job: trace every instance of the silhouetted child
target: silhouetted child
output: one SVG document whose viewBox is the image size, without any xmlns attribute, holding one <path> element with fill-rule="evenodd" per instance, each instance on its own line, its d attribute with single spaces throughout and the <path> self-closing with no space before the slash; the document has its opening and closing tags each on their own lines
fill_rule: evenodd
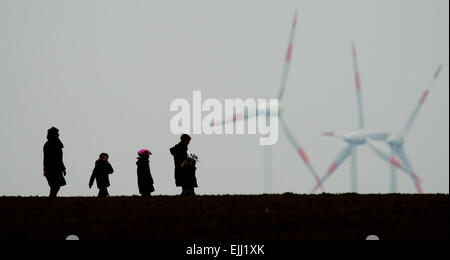
<svg viewBox="0 0 450 260">
<path fill-rule="evenodd" d="M 99 189 L 98 197 L 105 197 L 109 196 L 109 194 L 107 188 L 110 186 L 109 175 L 113 173 L 114 171 L 110 163 L 109 162 L 109 155 L 105 153 L 101 153 L 103 154 L 100 154 L 99 159 L 96 161 L 94 171 L 93 169 L 92 175 L 89 182 L 89 188 L 92 188 L 94 181 L 95 180 L 96 180 L 98 189 Z"/>
<path fill-rule="evenodd" d="M 137 174 L 139 191 L 142 196 L 150 196 L 153 191 L 155 191 L 154 186 L 153 187 L 154 182 L 151 173 L 149 163 L 149 158 L 152 153 L 148 150 L 147 149 L 143 149 L 139 151 L 138 152 L 138 161 L 136 162 L 137 168 Z"/>
<path fill-rule="evenodd" d="M 198 186 L 196 176 L 196 164 L 198 161 L 198 157 L 194 154 L 188 154 L 187 159 L 182 163 L 181 167 L 183 168 L 181 181 L 182 183 L 182 195 L 184 196 L 195 195 L 194 187 L 195 188 L 199 187 Z"/>
</svg>

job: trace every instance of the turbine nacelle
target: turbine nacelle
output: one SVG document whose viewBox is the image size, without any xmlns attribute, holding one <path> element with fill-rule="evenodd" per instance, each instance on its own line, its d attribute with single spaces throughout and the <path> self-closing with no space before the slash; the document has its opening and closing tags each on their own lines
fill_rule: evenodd
<svg viewBox="0 0 450 260">
<path fill-rule="evenodd" d="M 402 145 L 404 141 L 404 137 L 401 134 L 397 133 L 391 133 L 386 140 L 386 143 L 390 145 L 391 146 L 400 146 Z"/>
<path fill-rule="evenodd" d="M 368 133 L 363 130 L 356 130 L 358 131 L 353 131 L 343 135 L 343 139 L 347 142 L 354 145 L 360 145 L 365 143 L 367 138 L 368 138 Z"/>
</svg>

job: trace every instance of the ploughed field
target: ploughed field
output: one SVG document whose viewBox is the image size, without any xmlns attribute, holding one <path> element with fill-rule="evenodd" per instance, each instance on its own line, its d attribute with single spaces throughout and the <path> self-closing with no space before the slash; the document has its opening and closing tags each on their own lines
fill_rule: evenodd
<svg viewBox="0 0 450 260">
<path fill-rule="evenodd" d="M 63 240 L 70 235 L 77 235 L 81 240 L 102 239 L 213 240 L 261 240 L 334 239 L 353 239 L 362 240 L 371 235 L 377 235 L 381 240 L 400 239 L 449 239 L 449 194 L 435 195 L 361 195 L 353 194 L 331 195 L 306 195 L 284 194 L 282 195 L 232 195 L 185 197 L 173 196 L 96 198 L 80 197 L 51 199 L 39 197 L 0 197 L 0 239 L 52 239 Z"/>
</svg>

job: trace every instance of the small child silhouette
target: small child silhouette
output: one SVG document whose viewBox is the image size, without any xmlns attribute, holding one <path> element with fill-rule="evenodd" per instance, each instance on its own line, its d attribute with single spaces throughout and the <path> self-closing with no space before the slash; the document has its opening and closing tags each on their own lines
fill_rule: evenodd
<svg viewBox="0 0 450 260">
<path fill-rule="evenodd" d="M 183 162 L 181 166 L 183 169 L 182 177 L 181 179 L 183 192 L 180 194 L 184 196 L 195 195 L 194 187 L 195 188 L 199 187 L 198 186 L 196 176 L 196 169 L 197 169 L 196 165 L 198 161 L 198 157 L 194 154 L 190 153 L 192 154 L 188 154 L 187 159 Z"/>
<path fill-rule="evenodd" d="M 114 171 L 110 163 L 109 162 L 109 155 L 106 153 L 101 153 L 98 160 L 96 161 L 94 170 L 93 170 L 89 183 L 89 188 L 92 188 L 94 181 L 95 180 L 96 180 L 98 189 L 99 189 L 98 197 L 108 197 L 109 195 L 107 188 L 110 186 L 109 175 L 113 173 Z"/>
</svg>

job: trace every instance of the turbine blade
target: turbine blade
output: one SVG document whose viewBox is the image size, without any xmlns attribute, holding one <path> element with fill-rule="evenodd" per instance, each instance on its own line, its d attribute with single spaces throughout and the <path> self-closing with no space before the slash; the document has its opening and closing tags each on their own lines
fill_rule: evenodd
<svg viewBox="0 0 450 260">
<path fill-rule="evenodd" d="M 286 52 L 285 61 L 282 73 L 281 84 L 279 93 L 278 98 L 281 101 L 283 98 L 289 73 L 290 66 L 292 55 L 293 50 L 293 46 L 295 35 L 296 24 L 297 24 L 298 11 L 295 11 L 294 17 L 293 19 L 292 28 L 290 33 L 290 37 L 288 47 Z"/>
<path fill-rule="evenodd" d="M 289 128 L 288 128 L 287 124 L 282 116 L 280 116 L 280 121 L 290 143 L 297 152 L 299 156 L 300 156 L 307 167 L 315 179 L 317 183 L 318 188 L 319 186 L 324 192 L 324 188 L 318 175 L 311 163 L 310 159 L 305 150 L 304 147 L 300 146 L 298 142 Z"/>
<path fill-rule="evenodd" d="M 230 123 L 234 123 L 241 120 L 246 120 L 248 119 L 248 115 L 244 112 L 239 112 L 241 113 L 236 113 L 230 118 L 224 119 L 221 121 L 214 121 L 209 124 L 213 127 L 216 126 L 220 126 L 225 125 Z"/>
<path fill-rule="evenodd" d="M 423 194 L 423 190 L 421 186 L 421 182 L 420 178 L 416 175 L 408 157 L 404 149 L 404 146 L 403 145 L 399 146 L 393 147 L 394 152 L 400 159 L 405 166 L 411 173 L 410 177 L 411 177 L 416 187 L 417 191 L 421 194 Z"/>
<path fill-rule="evenodd" d="M 420 193 L 422 192 L 422 191 L 419 184 L 419 186 L 417 185 L 421 182 L 420 181 L 417 176 L 412 170 L 407 168 L 400 159 L 395 156 L 391 156 L 379 148 L 369 139 L 368 138 L 367 142 L 369 146 L 375 153 L 375 154 L 383 160 L 393 165 L 399 169 L 406 173 L 411 177 L 413 178 L 417 188 Z"/>
<path fill-rule="evenodd" d="M 437 69 L 429 86 L 424 92 L 421 97 L 413 112 L 410 116 L 402 132 L 403 136 L 407 134 L 410 130 L 417 116 L 426 100 L 438 77 L 443 67 L 442 63 Z"/>
<path fill-rule="evenodd" d="M 325 182 L 334 172 L 347 158 L 351 154 L 353 147 L 353 145 L 349 145 L 339 154 L 337 158 L 331 165 L 328 169 L 327 173 L 323 176 L 320 183 L 323 185 Z M 319 187 L 317 184 L 313 189 L 312 192 L 314 193 Z"/>
<path fill-rule="evenodd" d="M 409 173 L 404 167 L 403 164 L 397 157 L 388 155 L 388 154 L 376 146 L 371 140 L 367 140 L 367 142 L 369 146 L 375 153 L 379 157 L 383 160 L 392 164 L 398 168 L 403 170 Z"/>
<path fill-rule="evenodd" d="M 404 149 L 403 145 L 399 146 L 394 146 L 393 148 L 395 153 L 403 163 L 408 170 L 413 171 L 412 165 L 411 164 L 404 150 Z"/>
<path fill-rule="evenodd" d="M 324 136 L 333 137 L 337 137 L 342 138 L 343 136 L 343 135 L 336 133 L 332 131 L 325 131 L 327 132 L 323 132 L 322 135 Z"/>
<path fill-rule="evenodd" d="M 362 99 L 361 86 L 361 82 L 357 57 L 356 46 L 354 41 L 352 41 L 352 50 L 354 69 L 356 86 L 357 96 L 358 109 L 359 121 L 359 125 L 360 129 L 364 129 L 364 123 L 363 106 Z"/>
</svg>

